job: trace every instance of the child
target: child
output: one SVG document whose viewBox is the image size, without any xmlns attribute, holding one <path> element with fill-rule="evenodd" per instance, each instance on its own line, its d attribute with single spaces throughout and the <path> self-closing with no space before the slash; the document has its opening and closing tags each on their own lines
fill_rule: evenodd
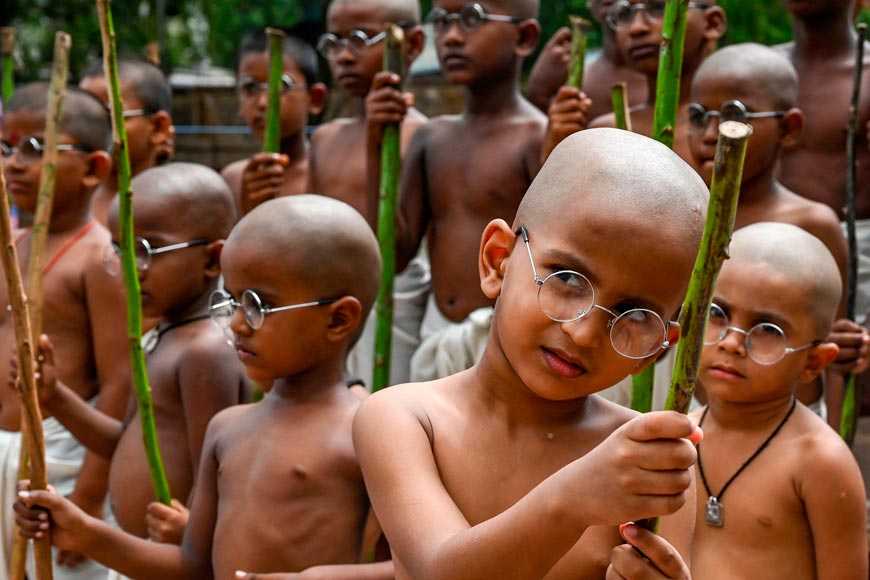
<svg viewBox="0 0 870 580">
<path fill-rule="evenodd" d="M 133 176 L 171 157 L 174 153 L 174 137 L 175 131 L 170 114 L 171 106 L 171 89 L 163 72 L 155 65 L 139 57 L 123 56 L 119 60 L 120 87 L 124 110 L 125 127 L 127 134 L 131 171 Z M 109 177 L 95 192 L 92 202 L 92 211 L 99 222 L 106 226 L 109 206 L 118 189 L 117 178 L 117 168 L 113 168 Z M 101 60 L 86 68 L 79 86 L 108 105 L 108 89 Z"/>
<path fill-rule="evenodd" d="M 866 580 L 868 573 L 864 504 L 866 499 L 860 473 L 851 452 L 837 434 L 794 398 L 798 383 L 812 381 L 836 357 L 837 345 L 824 341 L 836 316 L 842 292 L 836 262 L 819 239 L 790 224 L 758 223 L 735 232 L 728 259 L 720 272 L 707 327 L 699 374 L 710 405 L 694 415 L 706 434 L 698 449 L 697 521 L 692 556 L 692 573 L 697 578 L 818 578 Z"/>
<path fill-rule="evenodd" d="M 647 78 L 647 103 L 631 109 L 631 123 L 634 131 L 647 136 L 652 136 L 660 47 L 662 40 L 662 20 L 665 2 L 655 1 L 643 3 L 638 0 L 619 0 L 611 5 L 608 11 L 607 22 L 614 30 L 617 44 L 628 64 Z M 674 139 L 674 150 L 685 160 L 690 163 L 692 158 L 688 147 L 687 130 L 687 108 L 690 89 L 695 72 L 710 51 L 710 46 L 723 35 L 726 27 L 725 12 L 713 2 L 691 2 L 687 12 L 686 27 L 677 124 Z M 584 128 L 570 118 L 573 108 L 566 104 L 557 109 L 560 100 L 558 95 L 552 111 L 558 115 L 551 114 L 551 126 L 548 141 L 549 150 L 568 133 Z M 591 121 L 589 127 L 615 127 L 614 116 L 610 114 Z M 569 93 L 562 93 L 565 97 L 580 106 L 578 97 Z"/>
<path fill-rule="evenodd" d="M 131 578 L 212 578 L 229 580 L 238 569 L 254 572 L 301 571 L 316 566 L 358 563 L 363 529 L 369 505 L 351 437 L 351 422 L 361 400 L 347 388 L 343 361 L 377 295 L 380 261 L 377 243 L 365 220 L 349 205 L 320 196 L 298 195 L 267 201 L 243 218 L 228 237 L 220 259 L 227 291 L 212 298 L 212 318 L 231 329 L 237 354 L 251 380 L 273 386 L 260 403 L 227 408 L 212 419 L 207 430 L 188 524 L 181 547 L 152 543 L 119 531 L 84 515 L 58 494 L 41 491 L 23 495 L 28 505 L 39 504 L 51 510 L 53 543 L 84 552 Z M 47 519 L 19 502 L 16 506 L 23 533 L 31 536 L 47 527 Z M 384 570 L 381 578 L 391 578 L 391 563 L 373 565 Z"/>
<path fill-rule="evenodd" d="M 607 24 L 607 12 L 613 2 L 605 0 L 588 0 L 587 6 L 592 17 L 600 25 L 602 46 L 599 54 L 586 60 L 584 75 L 584 92 L 591 102 L 589 110 L 586 114 L 588 119 L 593 119 L 612 111 L 611 87 L 616 83 L 627 82 L 630 105 L 640 105 L 646 101 L 647 79 L 627 64 L 616 43 L 614 30 Z M 543 111 L 547 113 L 553 97 L 566 82 L 570 60 L 571 29 L 564 27 L 558 30 L 543 49 L 530 75 L 525 91 L 526 97 Z"/>
<path fill-rule="evenodd" d="M 419 23 L 420 11 L 418 0 L 381 0 L 362 2 L 351 0 L 336 0 L 330 4 L 327 15 L 327 31 L 317 44 L 338 84 L 358 102 L 361 114 L 352 118 L 335 120 L 320 126 L 312 137 L 310 192 L 340 199 L 352 205 L 377 229 L 380 138 L 383 121 L 379 105 L 384 102 L 389 106 L 391 97 L 398 99 L 402 114 L 395 122 L 401 122 L 401 149 L 405 151 L 413 134 L 427 119 L 410 105 L 394 86 L 399 80 L 397 76 L 382 71 L 385 26 L 390 22 L 402 26 L 405 34 L 404 51 L 405 72 L 422 50 L 425 38 Z M 395 278 L 393 330 L 390 371 L 390 384 L 408 382 L 410 375 L 411 358 L 420 343 L 420 325 L 424 312 L 430 277 L 429 265 L 424 255 L 415 258 L 408 267 Z M 373 315 L 366 325 L 363 335 L 347 360 L 351 374 L 364 382 L 371 379 L 373 372 L 375 319 Z"/>
<path fill-rule="evenodd" d="M 102 266 L 102 255 L 111 235 L 93 219 L 90 207 L 92 193 L 110 172 L 111 129 L 108 113 L 100 101 L 80 89 L 67 89 L 64 94 L 63 114 L 60 124 L 55 196 L 45 253 L 43 328 L 54 344 L 59 364 L 56 374 L 83 400 L 114 417 L 121 417 L 129 396 L 129 368 L 126 343 L 124 292 L 119 280 L 109 276 Z M 3 168 L 12 202 L 26 211 L 34 212 L 42 167 L 45 118 L 48 105 L 48 84 L 36 83 L 19 87 L 5 106 L 3 122 Z M 91 456 L 82 465 L 85 449 L 54 418 L 44 421 L 49 482 L 90 513 L 101 514 L 105 492 L 107 464 Z M 4 506 L 8 506 L 17 476 L 20 444 L 20 404 L 15 391 L 0 388 L 0 467 L 3 479 Z M 15 343 L 8 291 L 4 286 L 0 291 L 0 376 L 10 376 L 9 363 Z M 31 239 L 30 229 L 15 233 L 22 271 L 27 277 Z M 98 571 L 90 564 L 71 570 L 59 567 L 56 577 L 92 578 Z M 11 512 L 4 510 L 1 530 L 3 551 L 9 550 L 12 540 Z M 0 569 L 7 570 L 6 562 L 0 562 Z"/>
<path fill-rule="evenodd" d="M 218 282 L 220 249 L 235 220 L 235 205 L 230 191 L 218 174 L 206 167 L 188 163 L 176 163 L 146 170 L 133 179 L 135 232 L 142 257 L 139 270 L 143 314 L 162 321 L 144 341 L 158 438 L 169 485 L 173 495 L 186 501 L 192 491 L 206 427 L 212 416 L 222 409 L 248 400 L 245 376 L 223 332 L 208 319 L 207 303 Z M 44 407 L 93 450 L 111 459 L 109 486 L 113 514 L 124 531 L 147 538 L 146 509 L 154 497 L 142 440 L 141 419 L 135 397 L 131 397 L 124 423 L 106 417 L 81 402 L 67 387 L 43 380 Z M 104 262 L 113 275 L 120 275 L 121 263 L 112 246 Z M 110 208 L 109 221 L 116 240 L 119 232 L 117 197 Z M 44 376 L 52 376 L 50 349 L 42 368 Z M 174 513 L 155 506 L 151 510 L 165 519 Z M 178 535 L 160 539 L 181 540 Z M 183 514 L 183 503 L 176 506 Z"/>
<path fill-rule="evenodd" d="M 224 168 L 222 174 L 235 195 L 242 216 L 260 203 L 278 196 L 304 193 L 309 179 L 308 143 L 306 136 L 307 115 L 320 114 L 326 101 L 327 91 L 324 84 L 317 82 L 317 56 L 312 48 L 300 40 L 287 36 L 283 42 L 283 67 L 281 109 L 281 154 L 258 153 L 250 158 L 237 161 Z M 261 29 L 244 37 L 239 45 L 238 68 L 238 95 L 240 103 L 240 114 L 255 136 L 262 140 L 265 130 L 267 115 L 269 63 L 269 47 L 265 30 Z"/>
<path fill-rule="evenodd" d="M 772 49 L 757 44 L 743 44 L 726 47 L 715 53 L 699 68 L 692 86 L 692 103 L 689 107 L 689 144 L 696 165 L 705 181 L 710 184 L 718 132 L 718 123 L 709 121 L 711 117 L 741 119 L 752 124 L 753 130 L 747 150 L 735 223 L 735 228 L 762 221 L 787 222 L 804 229 L 821 240 L 836 259 L 844 284 L 846 279 L 848 249 L 836 215 L 829 207 L 794 194 L 777 180 L 780 155 L 799 142 L 804 118 L 797 106 L 798 80 L 794 69 L 786 58 Z M 866 357 L 867 332 L 860 326 L 847 320 L 840 320 L 834 330 L 844 351 L 848 349 L 845 372 L 849 372 Z M 797 397 L 827 419 L 820 381 L 801 383 Z M 828 391 L 833 426 L 839 427 L 839 406 L 842 400 L 842 377 L 828 373 Z M 855 356 L 856 344 L 864 351 Z"/>
<path fill-rule="evenodd" d="M 425 237 L 432 266 L 432 291 L 421 328 L 422 344 L 411 362 L 412 380 L 442 376 L 467 368 L 480 356 L 491 316 L 492 300 L 477 288 L 478 271 L 475 259 L 481 233 L 492 218 L 512 219 L 523 195 L 540 166 L 541 141 L 545 128 L 545 117 L 519 93 L 519 75 L 523 59 L 534 51 L 541 28 L 536 19 L 539 2 L 532 0 L 467 3 L 462 0 L 437 0 L 427 20 L 433 25 L 439 59 L 448 82 L 465 87 L 466 110 L 462 115 L 438 117 L 419 129 L 413 138 L 403 167 L 397 256 L 400 270 L 409 261 Z"/>
<path fill-rule="evenodd" d="M 694 518 L 690 487 L 695 454 L 686 440 L 694 430 L 688 418 L 674 413 L 653 413 L 632 420 L 635 413 L 594 396 L 596 392 L 645 367 L 680 334 L 677 323 L 666 324 L 680 307 L 699 245 L 707 202 L 707 189 L 695 172 L 667 148 L 645 137 L 617 130 L 592 130 L 569 137 L 554 151 L 522 201 L 512 226 L 496 218 L 482 235 L 479 265 L 482 291 L 497 302 L 484 358 L 470 370 L 431 383 L 395 386 L 365 400 L 355 420 L 354 439 L 373 505 L 393 550 L 397 578 L 603 578 L 612 548 L 620 543 L 617 524 L 634 519 L 678 512 L 677 519 L 665 518 L 661 531 L 687 555 Z M 638 566 L 665 565 L 643 547 L 652 562 L 634 561 Z M 672 550 L 670 564 L 682 563 Z M 620 549 L 618 559 L 632 555 Z"/>
</svg>

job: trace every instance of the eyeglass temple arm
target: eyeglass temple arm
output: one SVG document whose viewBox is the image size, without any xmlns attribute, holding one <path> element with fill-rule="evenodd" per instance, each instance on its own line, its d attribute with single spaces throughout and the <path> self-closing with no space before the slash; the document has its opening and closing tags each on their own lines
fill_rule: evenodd
<svg viewBox="0 0 870 580">
<path fill-rule="evenodd" d="M 526 228 L 522 225 L 517 231 L 516 229 L 515 235 L 522 237 L 529 257 L 533 272 L 535 282 L 539 285 L 543 285 L 543 280 L 539 276 L 536 269 L 534 261 L 530 248 L 530 244 L 528 234 Z"/>
</svg>

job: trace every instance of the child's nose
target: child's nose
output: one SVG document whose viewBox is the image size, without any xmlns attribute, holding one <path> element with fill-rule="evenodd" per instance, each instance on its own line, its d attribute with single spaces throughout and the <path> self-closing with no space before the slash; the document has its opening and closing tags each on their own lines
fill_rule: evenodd
<svg viewBox="0 0 870 580">
<path fill-rule="evenodd" d="M 746 335 L 735 328 L 730 327 L 726 330 L 726 334 L 719 343 L 719 348 L 727 351 L 736 353 L 741 356 L 746 355 Z"/>
<path fill-rule="evenodd" d="M 449 21 L 441 34 L 441 40 L 447 45 L 461 45 L 465 40 L 465 32 L 457 19 Z"/>
<path fill-rule="evenodd" d="M 234 335 L 239 336 L 246 336 L 251 334 L 253 330 L 244 319 L 243 309 L 240 307 L 236 307 L 230 320 L 229 326 Z"/>
<path fill-rule="evenodd" d="M 629 33 L 633 35 L 645 33 L 649 30 L 649 20 L 645 11 L 646 10 L 635 10 L 632 14 L 631 18 L 628 24 L 629 28 Z"/>
<path fill-rule="evenodd" d="M 705 144 L 715 146 L 718 140 L 719 130 L 718 117 L 711 117 L 706 124 L 703 131 L 703 140 Z"/>
<path fill-rule="evenodd" d="M 601 340 L 608 340 L 607 335 L 608 330 L 607 323 L 607 314 L 594 308 L 584 316 L 574 321 L 561 323 L 563 331 L 570 336 L 573 343 L 579 347 L 586 348 L 596 348 L 601 345 Z"/>
</svg>

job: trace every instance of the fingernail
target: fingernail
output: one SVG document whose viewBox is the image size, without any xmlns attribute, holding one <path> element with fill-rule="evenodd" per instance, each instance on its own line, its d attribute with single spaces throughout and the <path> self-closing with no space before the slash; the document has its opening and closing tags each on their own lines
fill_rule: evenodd
<svg viewBox="0 0 870 580">
<path fill-rule="evenodd" d="M 243 571 L 239 570 L 238 569 L 235 573 L 235 577 L 241 579 L 246 577 L 247 573 Z"/>
<path fill-rule="evenodd" d="M 619 526 L 620 531 L 621 535 L 625 538 L 636 538 L 638 534 L 638 530 L 637 525 L 632 522 L 628 522 Z"/>
<path fill-rule="evenodd" d="M 41 523 L 39 526 L 39 528 L 43 530 L 47 530 L 49 528 L 49 524 L 47 523 Z"/>
<path fill-rule="evenodd" d="M 30 492 L 26 491 L 19 491 L 18 494 L 19 499 L 25 500 L 30 498 Z"/>
<path fill-rule="evenodd" d="M 38 514 L 38 518 L 43 521 L 47 521 L 48 519 L 48 514 L 44 512 L 42 512 Z"/>
</svg>

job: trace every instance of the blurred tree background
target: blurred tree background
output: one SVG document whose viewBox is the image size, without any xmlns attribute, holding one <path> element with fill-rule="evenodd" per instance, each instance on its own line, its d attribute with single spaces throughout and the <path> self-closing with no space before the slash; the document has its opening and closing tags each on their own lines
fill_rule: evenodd
<svg viewBox="0 0 870 580">
<path fill-rule="evenodd" d="M 205 62 L 232 69 L 236 43 L 244 32 L 258 26 L 274 24 L 293 29 L 302 37 L 313 42 L 322 30 L 325 0 L 114 0 L 113 8 L 120 51 L 128 53 L 141 53 L 149 43 L 161 43 L 164 68 L 171 69 L 179 67 L 195 68 Z M 61 28 L 73 36 L 72 73 L 75 78 L 90 60 L 99 58 L 99 33 L 93 0 L 3 0 L 0 10 L 0 25 L 15 27 L 18 35 L 17 54 L 20 65 L 16 74 L 21 81 L 47 77 L 54 32 Z M 751 40 L 771 44 L 789 41 L 791 34 L 788 18 L 778 1 L 760 2 L 756 0 L 720 0 L 728 15 L 729 25 L 724 44 Z M 568 14 L 588 15 L 585 0 L 542 0 L 541 19 L 545 39 L 566 22 Z M 591 41 L 593 46 L 600 44 L 600 31 L 596 31 Z M 422 0 L 424 14 L 431 8 L 431 0 Z"/>
</svg>

